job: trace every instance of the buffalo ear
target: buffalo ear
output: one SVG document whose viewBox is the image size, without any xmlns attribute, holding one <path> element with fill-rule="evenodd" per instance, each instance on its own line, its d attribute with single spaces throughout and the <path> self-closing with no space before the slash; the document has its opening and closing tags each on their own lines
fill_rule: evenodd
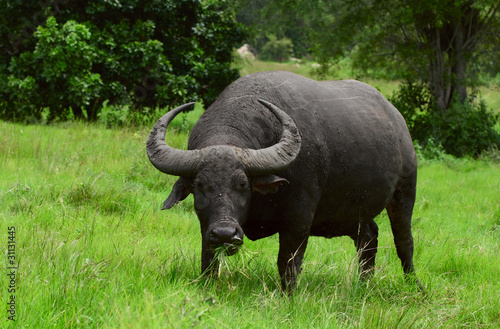
<svg viewBox="0 0 500 329">
<path fill-rule="evenodd" d="M 254 179 L 252 189 L 264 195 L 268 193 L 276 193 L 281 185 L 285 183 L 290 183 L 286 179 L 273 175 L 268 175 L 264 176 L 259 176 Z"/>
<path fill-rule="evenodd" d="M 179 202 L 185 199 L 191 192 L 192 188 L 192 184 L 191 180 L 183 177 L 180 177 L 174 185 L 170 194 L 163 204 L 162 210 L 169 209 Z"/>
</svg>

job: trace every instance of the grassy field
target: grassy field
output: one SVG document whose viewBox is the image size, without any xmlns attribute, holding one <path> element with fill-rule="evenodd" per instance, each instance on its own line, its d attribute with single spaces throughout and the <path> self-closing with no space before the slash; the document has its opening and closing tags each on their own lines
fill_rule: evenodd
<svg viewBox="0 0 500 329">
<path fill-rule="evenodd" d="M 420 161 L 418 191 L 414 215 L 415 263 L 418 275 L 425 289 L 421 292 L 404 281 L 385 212 L 377 219 L 380 229 L 379 248 L 375 276 L 367 283 L 358 281 L 354 246 L 349 238 L 312 238 L 308 246 L 303 271 L 295 294 L 289 298 L 280 292 L 276 263 L 278 244 L 276 236 L 254 242 L 245 241 L 245 250 L 225 260 L 217 281 L 199 277 L 200 259 L 200 239 L 199 226 L 189 198 L 169 211 L 159 211 L 176 178 L 161 174 L 150 165 L 145 152 L 145 142 L 150 128 L 105 129 L 96 125 L 72 123 L 51 126 L 23 125 L 0 122 L 0 237 L 4 245 L 4 273 L 0 277 L 1 300 L 4 310 L 9 309 L 10 296 L 15 295 L 15 322 L 8 319 L 9 312 L 3 311 L 0 320 L 0 328 L 369 328 L 500 328 L 500 164 L 489 161 L 447 159 L 440 162 Z M 175 119 L 176 133 L 169 132 L 167 138 L 174 147 L 185 147 L 188 130 L 199 110 L 188 117 Z M 10 282 L 7 245 L 15 227 L 13 260 L 16 266 L 14 283 Z M 16 292 L 8 291 L 11 284 Z"/>
</svg>

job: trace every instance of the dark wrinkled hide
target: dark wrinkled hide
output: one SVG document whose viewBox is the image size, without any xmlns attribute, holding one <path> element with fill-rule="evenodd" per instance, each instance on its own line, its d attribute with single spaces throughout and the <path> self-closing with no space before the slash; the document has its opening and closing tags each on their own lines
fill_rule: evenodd
<svg viewBox="0 0 500 329">
<path fill-rule="evenodd" d="M 373 218 L 385 208 L 389 215 L 397 251 L 405 273 L 413 273 L 413 242 L 411 232 L 411 218 L 415 196 L 417 165 L 413 145 L 403 117 L 376 89 L 357 81 L 332 81 L 318 82 L 287 72 L 264 72 L 243 77 L 228 87 L 201 117 L 191 132 L 188 149 L 192 150 L 217 145 L 229 145 L 241 148 L 262 149 L 277 143 L 282 135 L 280 121 L 256 99 L 264 99 L 286 112 L 296 124 L 302 138 L 300 153 L 288 169 L 268 175 L 254 177 L 245 172 L 239 160 L 227 152 L 214 152 L 198 165 L 198 173 L 190 177 L 180 177 L 164 207 L 168 208 L 194 192 L 194 204 L 200 221 L 203 240 L 202 251 L 202 271 L 208 270 L 213 259 L 215 245 L 240 244 L 244 233 L 251 241 L 279 233 L 278 266 L 284 288 L 291 290 L 295 284 L 309 236 L 333 237 L 346 235 L 351 237 L 360 252 L 360 267 L 362 274 L 367 273 L 374 267 L 378 230 Z"/>
</svg>

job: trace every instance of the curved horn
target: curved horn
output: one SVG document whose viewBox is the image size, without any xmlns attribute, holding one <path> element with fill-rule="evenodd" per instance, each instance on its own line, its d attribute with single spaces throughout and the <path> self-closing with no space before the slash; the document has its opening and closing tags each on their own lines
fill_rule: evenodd
<svg viewBox="0 0 500 329">
<path fill-rule="evenodd" d="M 173 110 L 168 112 L 157 121 L 150 134 L 147 141 L 147 153 L 150 161 L 160 172 L 178 176 L 192 176 L 196 174 L 201 155 L 199 150 L 194 150 L 188 151 L 180 150 L 170 147 L 165 141 L 165 136 L 166 128 L 176 115 L 185 110 L 191 110 L 194 106 L 194 102 L 177 107 Z"/>
<path fill-rule="evenodd" d="M 276 144 L 267 148 L 255 150 L 251 149 L 240 149 L 236 150 L 245 168 L 245 172 L 250 176 L 263 175 L 279 172 L 289 167 L 299 153 L 301 146 L 301 138 L 297 127 L 292 119 L 283 111 L 276 106 L 264 100 L 260 99 L 258 101 L 270 110 L 280 121 L 282 125 L 282 135 L 280 141 Z"/>
<path fill-rule="evenodd" d="M 239 157 L 247 174 L 253 176 L 269 174 L 281 171 L 287 168 L 295 159 L 300 150 L 301 144 L 301 137 L 295 124 L 291 118 L 283 111 L 274 105 L 266 101 L 259 99 L 258 101 L 269 109 L 280 121 L 282 125 L 282 135 L 280 141 L 276 144 L 267 148 L 255 150 L 230 147 Z M 181 106 L 169 112 L 159 119 L 153 128 L 147 140 L 147 152 L 150 162 L 160 171 L 169 174 L 179 176 L 193 176 L 197 174 L 199 162 L 207 149 L 185 151 L 173 148 L 166 144 L 165 139 L 166 128 L 176 115 L 182 111 L 193 107 L 195 103 L 189 103 Z"/>
</svg>

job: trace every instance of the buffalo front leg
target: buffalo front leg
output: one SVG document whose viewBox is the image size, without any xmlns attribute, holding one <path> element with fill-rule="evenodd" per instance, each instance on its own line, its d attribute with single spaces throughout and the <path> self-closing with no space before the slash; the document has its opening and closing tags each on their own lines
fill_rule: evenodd
<svg viewBox="0 0 500 329">
<path fill-rule="evenodd" d="M 300 272 L 304 254 L 307 245 L 308 235 L 301 234 L 297 232 L 279 232 L 279 241 L 280 245 L 278 257 L 278 268 L 281 279 L 282 288 L 284 292 L 290 293 L 294 290 L 297 281 L 297 277 Z"/>
<path fill-rule="evenodd" d="M 201 265 L 202 274 L 204 274 L 208 276 L 212 276 L 216 274 L 217 274 L 218 269 L 219 265 L 218 259 L 215 258 L 215 255 L 213 251 L 212 251 L 207 247 L 203 246 L 202 248 Z"/>
</svg>

